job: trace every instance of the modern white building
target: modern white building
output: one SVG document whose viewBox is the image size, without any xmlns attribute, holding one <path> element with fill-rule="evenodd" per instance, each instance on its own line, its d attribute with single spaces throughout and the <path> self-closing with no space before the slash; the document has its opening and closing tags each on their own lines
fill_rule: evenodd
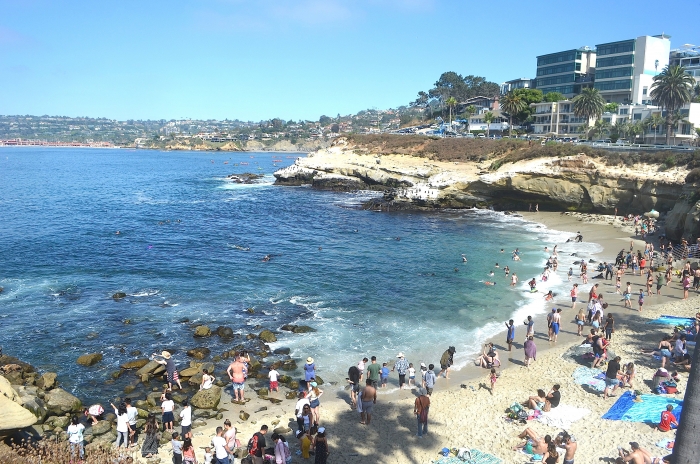
<svg viewBox="0 0 700 464">
<path fill-rule="evenodd" d="M 569 100 L 557 102 L 542 102 L 529 105 L 534 108 L 533 121 L 532 125 L 534 134 L 543 136 L 547 135 L 560 136 L 579 136 L 585 139 L 585 133 L 590 124 L 594 121 L 578 117 L 573 113 L 573 102 Z"/>
<path fill-rule="evenodd" d="M 595 74 L 595 87 L 607 102 L 613 102 L 623 104 L 651 104 L 650 92 L 654 76 L 658 75 L 669 63 L 670 45 L 670 36 L 664 34 L 655 36 L 643 36 L 633 39 L 596 45 Z"/>
<path fill-rule="evenodd" d="M 528 78 L 519 78 L 504 82 L 500 85 L 501 89 L 501 95 L 504 95 L 513 90 L 525 88 L 529 88 L 533 87 L 533 80 Z"/>
<path fill-rule="evenodd" d="M 596 52 L 585 46 L 580 48 L 545 55 L 537 56 L 537 66 L 535 83 L 534 87 L 540 90 L 545 94 L 551 92 L 557 92 L 563 94 L 566 98 L 570 98 L 580 93 L 582 88 L 589 87 L 593 84 L 593 75 L 596 57 Z"/>
<path fill-rule="evenodd" d="M 680 49 L 672 50 L 670 53 L 669 61 L 671 65 L 679 65 L 685 68 L 687 73 L 695 78 L 696 82 L 700 83 L 700 46 L 690 44 L 686 44 Z"/>
</svg>

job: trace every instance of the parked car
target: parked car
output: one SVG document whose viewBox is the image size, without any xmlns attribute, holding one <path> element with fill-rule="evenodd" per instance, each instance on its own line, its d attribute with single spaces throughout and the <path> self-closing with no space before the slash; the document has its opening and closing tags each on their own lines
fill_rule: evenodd
<svg viewBox="0 0 700 464">
<path fill-rule="evenodd" d="M 485 135 L 482 133 L 481 133 L 476 136 L 480 138 L 485 138 Z"/>
<path fill-rule="evenodd" d="M 471 133 L 468 133 L 463 136 L 466 138 L 473 138 L 471 139 L 475 138 L 475 135 Z"/>
</svg>

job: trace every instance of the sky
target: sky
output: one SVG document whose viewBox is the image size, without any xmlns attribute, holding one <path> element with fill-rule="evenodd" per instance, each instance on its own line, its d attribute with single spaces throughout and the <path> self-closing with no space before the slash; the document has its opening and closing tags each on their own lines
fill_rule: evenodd
<svg viewBox="0 0 700 464">
<path fill-rule="evenodd" d="M 688 44 L 700 45 L 700 28 L 692 18 L 700 17 L 699 1 L 630 1 L 588 0 L 585 4 L 552 0 L 481 2 L 462 0 L 100 0 L 0 0 L 0 115 L 22 114 L 104 117 L 112 119 L 235 119 L 254 121 L 273 118 L 318 120 L 321 115 L 353 114 L 361 110 L 395 108 L 414 100 L 418 91 L 430 89 L 444 71 L 478 75 L 497 83 L 521 77 L 534 78 L 537 55 L 646 35 L 671 34 L 671 49 Z"/>
</svg>

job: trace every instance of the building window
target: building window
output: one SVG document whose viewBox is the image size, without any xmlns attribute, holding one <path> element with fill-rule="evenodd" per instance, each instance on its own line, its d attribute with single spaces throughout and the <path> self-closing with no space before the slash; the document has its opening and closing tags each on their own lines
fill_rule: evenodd
<svg viewBox="0 0 700 464">
<path fill-rule="evenodd" d="M 624 108 L 626 109 L 619 109 L 619 114 L 622 115 L 627 115 L 628 113 L 628 109 Z"/>
<path fill-rule="evenodd" d="M 633 72 L 633 68 L 629 65 L 628 67 L 616 68 L 608 70 L 597 71 L 595 76 L 596 80 L 606 79 L 613 78 L 627 77 L 632 76 Z"/>
<path fill-rule="evenodd" d="M 634 39 L 629 41 L 620 42 L 612 43 L 608 44 L 598 45 L 596 50 L 597 56 L 601 56 L 613 54 L 634 52 L 635 47 L 635 43 Z"/>
<path fill-rule="evenodd" d="M 642 115 L 641 113 L 637 113 L 633 115 L 633 120 L 640 120 L 642 119 Z"/>
<path fill-rule="evenodd" d="M 647 96 L 648 89 L 647 87 L 643 87 L 643 95 L 646 96 Z"/>
<path fill-rule="evenodd" d="M 569 72 L 575 71 L 575 66 L 574 62 L 562 65 L 552 66 L 541 68 L 537 70 L 537 76 L 541 76 Z"/>
<path fill-rule="evenodd" d="M 605 58 L 596 58 L 596 69 L 607 67 L 611 67 L 633 64 L 634 60 L 634 55 L 625 55 L 621 56 Z"/>
<path fill-rule="evenodd" d="M 632 80 L 624 79 L 626 80 L 621 80 L 600 82 L 596 82 L 594 85 L 595 88 L 601 91 L 620 90 L 630 90 L 632 87 Z"/>
</svg>

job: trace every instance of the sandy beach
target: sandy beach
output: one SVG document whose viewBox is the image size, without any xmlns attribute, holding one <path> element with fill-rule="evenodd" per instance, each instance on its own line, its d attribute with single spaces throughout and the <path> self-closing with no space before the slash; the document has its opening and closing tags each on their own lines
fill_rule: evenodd
<svg viewBox="0 0 700 464">
<path fill-rule="evenodd" d="M 577 463 L 609 462 L 617 455 L 617 446 L 629 448 L 629 442 L 635 441 L 658 457 L 670 452 L 654 445 L 661 440 L 673 437 L 673 432 L 661 433 L 647 424 L 600 419 L 616 400 L 606 399 L 573 382 L 572 372 L 581 365 L 561 356 L 570 348 L 580 343 L 568 294 L 557 296 L 552 307 L 563 307 L 562 330 L 557 343 L 547 342 L 543 315 L 536 329 L 537 359 L 529 368 L 524 367 L 522 345 L 524 330 L 519 326 L 512 353 L 504 351 L 505 333 L 493 340 L 500 351 L 503 363 L 495 390 L 490 392 L 487 370 L 471 365 L 450 375 L 450 379 L 438 379 L 431 401 L 428 436 L 416 438 L 416 420 L 412 410 L 417 390 L 380 392 L 371 426 L 360 425 L 359 414 L 350 408 L 349 391 L 341 386 L 325 385 L 321 405 L 321 425 L 326 427 L 330 448 L 329 463 L 383 462 L 388 463 L 427 463 L 439 458 L 438 452 L 443 448 L 474 448 L 495 455 L 506 463 L 528 462 L 530 457 L 511 449 L 522 441 L 516 437 L 526 425 L 506 421 L 504 412 L 512 403 L 526 400 L 539 388 L 549 391 L 554 383 L 561 384 L 561 406 L 581 408 L 591 411 L 567 429 L 578 441 Z M 691 317 L 696 313 L 697 295 L 693 293 L 688 300 L 683 300 L 679 282 L 673 282 L 662 290 L 662 296 L 647 297 L 643 312 L 623 307 L 621 297 L 615 294 L 614 281 L 592 280 L 587 285 L 580 282 L 582 296 L 597 282 L 610 306 L 607 312 L 615 315 L 615 330 L 611 347 L 624 363 L 634 362 L 637 367 L 636 388 L 650 394 L 651 377 L 661 363 L 641 352 L 640 348 L 655 348 L 662 336 L 673 330 L 670 326 L 646 324 L 661 314 Z M 547 213 L 523 213 L 526 219 L 541 223 L 552 229 L 581 233 L 585 240 L 601 244 L 605 250 L 597 257 L 601 262 L 612 260 L 620 249 L 629 247 L 632 230 L 609 217 Z M 248 392 L 253 399 L 244 407 L 230 403 L 226 394 L 220 406 L 239 431 L 239 438 L 243 444 L 263 424 L 296 430 L 293 399 L 275 405 Z M 201 447 L 207 445 L 221 421 L 208 420 L 207 426 L 195 429 L 193 442 L 202 456 Z M 539 433 L 556 436 L 562 429 L 531 420 L 527 425 Z M 558 272 L 565 273 L 576 258 L 561 254 Z M 294 454 L 299 445 L 292 433 L 286 433 L 294 455 L 293 462 L 309 462 Z M 643 284 L 643 277 L 628 274 L 622 280 L 632 282 L 635 293 Z M 170 446 L 163 446 L 160 455 L 167 463 L 170 459 Z M 252 415 L 247 422 L 238 418 L 242 409 Z M 680 393 L 685 391 L 686 373 L 681 373 Z M 635 241 L 635 250 L 643 246 L 643 241 Z M 270 394 L 282 400 L 284 392 Z M 683 399 L 681 393 L 668 396 Z M 428 338 L 416 343 L 430 343 Z M 396 386 L 396 373 L 391 379 Z"/>
</svg>

